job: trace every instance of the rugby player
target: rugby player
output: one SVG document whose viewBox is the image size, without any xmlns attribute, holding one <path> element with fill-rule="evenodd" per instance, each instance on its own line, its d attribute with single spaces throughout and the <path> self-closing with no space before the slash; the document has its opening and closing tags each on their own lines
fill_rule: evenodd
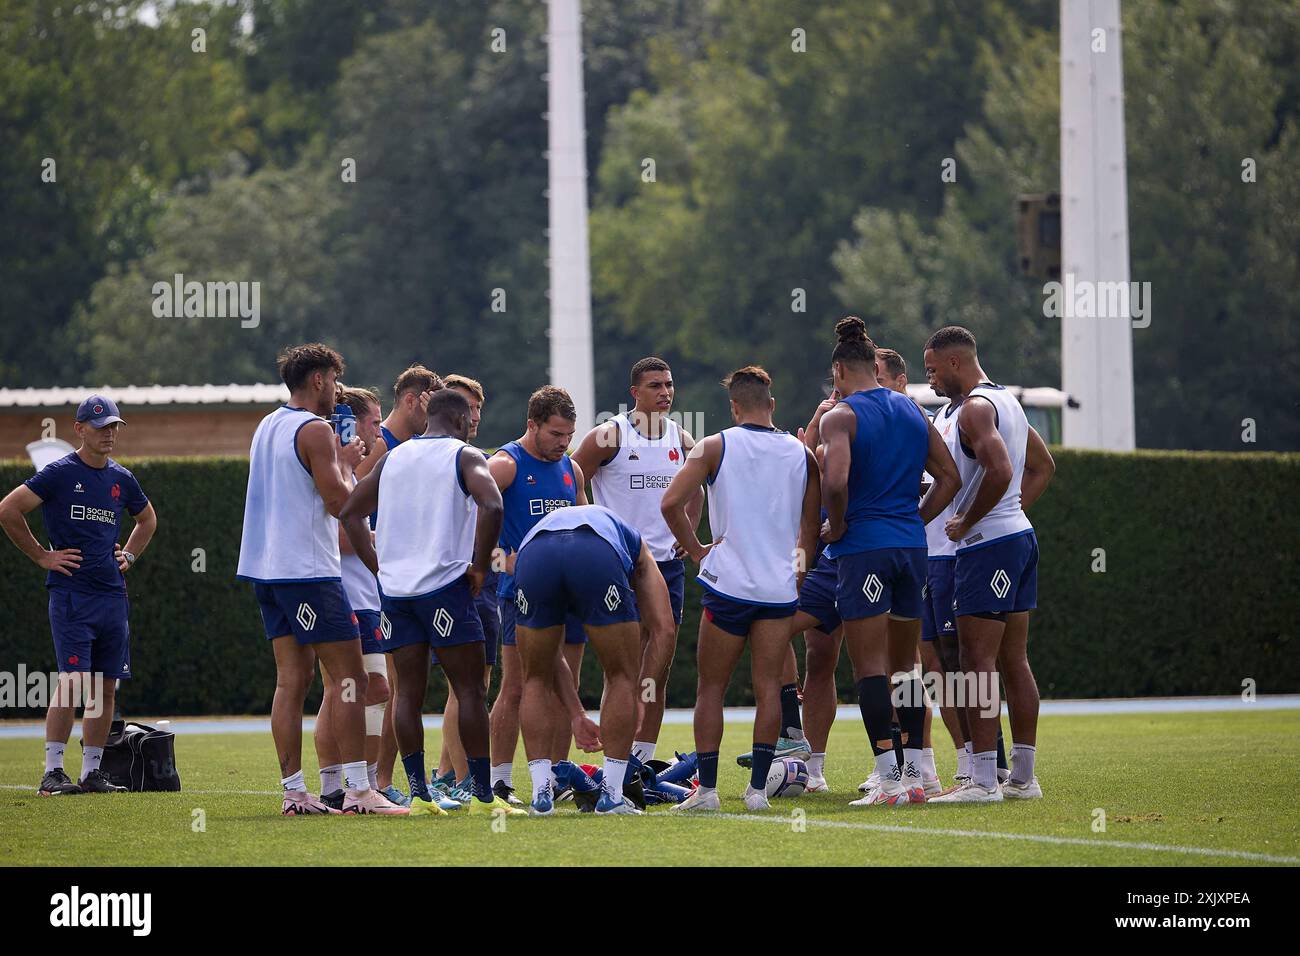
<svg viewBox="0 0 1300 956">
<path fill-rule="evenodd" d="M 363 563 L 379 577 L 389 653 L 398 674 L 394 725 L 410 789 L 412 815 L 446 815 L 430 793 L 425 775 L 424 738 L 421 710 L 426 690 L 431 646 L 439 650 L 439 662 L 457 694 L 460 739 L 464 741 L 474 797 L 469 812 L 520 814 L 490 792 L 488 716 L 482 678 L 485 665 L 482 627 L 474 600 L 486 576 L 501 526 L 502 499 L 481 452 L 467 444 L 471 406 L 460 392 L 445 388 L 434 393 L 427 404 L 427 430 L 387 454 L 351 494 L 341 513 L 346 534 Z M 373 546 L 366 516 L 378 511 Z"/>
<path fill-rule="evenodd" d="M 673 535 L 664 521 L 659 507 L 664 493 L 695 443 L 691 434 L 670 417 L 676 388 L 669 365 L 659 357 L 646 357 L 632 365 L 629 389 L 634 408 L 597 426 L 586 434 L 572 458 L 584 475 L 589 476 L 594 500 L 634 527 L 649 548 L 668 587 L 674 621 L 680 626 L 684 600 L 685 564 L 675 552 Z M 632 753 L 642 762 L 654 758 L 666 700 L 666 686 L 677 639 L 676 627 L 669 642 L 661 646 L 651 642 L 649 629 L 643 626 L 640 683 L 642 702 Z M 698 526 L 705 496 L 699 489 L 686 508 L 693 529 Z M 644 700 L 647 687 L 650 699 Z"/>
<path fill-rule="evenodd" d="M 566 454 L 575 433 L 576 410 L 566 390 L 548 384 L 534 392 L 529 400 L 525 433 L 518 439 L 508 443 L 489 459 L 489 467 L 503 498 L 505 508 L 500 544 L 502 558 L 497 593 L 501 619 L 501 684 L 491 712 L 492 754 L 491 780 L 494 793 L 513 804 L 523 805 L 514 795 L 512 769 L 519 738 L 519 709 L 523 691 L 522 672 L 516 642 L 517 610 L 513 572 L 518 549 L 533 526 L 552 510 L 587 503 L 582 470 Z M 561 653 L 564 660 L 555 673 L 576 684 L 586 637 L 579 619 L 570 616 Z M 553 741 L 549 751 L 554 765 L 565 759 L 569 747 L 570 725 L 562 698 L 551 697 Z"/>
<path fill-rule="evenodd" d="M 957 460 L 963 484 L 944 532 L 956 545 L 953 610 L 956 616 L 962 671 L 977 692 L 965 707 L 972 743 L 969 781 L 934 800 L 945 802 L 997 802 L 1007 798 L 1031 799 L 1043 796 L 1034 771 L 1039 694 L 1027 660 L 1028 612 L 1036 606 L 1037 540 L 1025 510 L 1043 492 L 1055 469 L 1043 439 L 1030 427 L 1018 399 L 988 379 L 980 364 L 974 335 L 962 327 L 948 326 L 934 333 L 927 342 L 924 357 L 927 374 L 960 405 L 957 415 L 960 450 Z M 997 678 L 1000 663 L 1006 683 L 1013 741 L 1010 778 L 999 787 L 995 746 L 1001 716 Z"/>
<path fill-rule="evenodd" d="M 637 683 L 642 646 L 638 607 L 646 614 L 653 640 L 665 640 L 675 630 L 667 587 L 650 548 L 636 529 L 603 506 L 583 504 L 551 511 L 534 525 L 520 543 L 515 568 L 518 652 L 524 677 L 521 723 L 533 787 L 532 814 L 545 816 L 554 813 L 553 786 L 554 697 L 558 692 L 579 746 L 587 751 L 605 749 L 602 788 L 594 813 L 635 816 L 642 812 L 623 796 L 637 716 Z M 605 674 L 599 728 L 584 715 L 574 684 L 563 670 L 565 659 L 560 650 L 568 618 L 579 617 Z"/>
<path fill-rule="evenodd" d="M 400 374 L 394 383 L 394 404 L 389 414 L 380 425 L 380 440 L 356 468 L 356 479 L 362 479 L 375 467 L 385 454 L 413 436 L 424 432 L 427 422 L 427 404 L 433 392 L 443 387 L 438 375 L 420 364 L 413 364 Z M 393 786 L 392 778 L 397 752 L 397 745 L 393 727 L 393 713 L 391 708 L 385 708 L 376 767 L 377 788 L 392 802 L 404 805 L 410 798 Z M 396 673 L 390 660 L 386 660 L 390 697 L 395 689 Z M 373 529 L 375 519 L 373 515 L 370 521 Z"/>
<path fill-rule="evenodd" d="M 837 608 L 842 618 L 861 709 L 881 786 L 852 805 L 924 803 L 921 765 L 925 701 L 920 679 L 906 676 L 899 681 L 899 697 L 891 695 L 890 675 L 908 675 L 916 669 L 926 559 L 924 525 L 947 505 L 960 485 L 955 464 L 926 416 L 912 400 L 877 383 L 876 350 L 861 319 L 852 315 L 838 322 L 831 366 L 835 387 L 845 398 L 823 416 L 820 426 L 825 462 L 823 504 L 828 516 L 822 535 L 838 565 Z M 895 704 L 901 729 L 903 762 L 898 764 L 889 728 Z M 918 511 L 917 495 L 924 469 L 935 478 Z"/>
<path fill-rule="evenodd" d="M 131 472 L 109 457 L 123 422 L 116 405 L 104 395 L 91 395 L 78 406 L 73 429 L 80 443 L 78 449 L 51 463 L 9 493 L 0 504 L 0 524 L 13 544 L 46 573 L 49 615 L 59 674 L 47 713 L 45 731 L 45 770 L 37 792 L 42 796 L 122 792 L 101 768 L 103 752 L 113 717 L 116 681 L 131 678 L 127 592 L 124 577 L 147 547 L 157 527 L 156 513 Z M 64 770 L 64 755 L 79 701 L 82 705 L 82 764 L 78 783 L 73 783 Z M 42 548 L 27 523 L 26 514 L 40 506 L 51 549 Z M 131 514 L 135 522 L 124 548 L 119 543 L 122 511 Z"/>
<path fill-rule="evenodd" d="M 290 392 L 290 402 L 266 415 L 254 433 L 250 454 L 249 474 L 237 577 L 252 582 L 277 665 L 277 684 L 272 707 L 272 731 L 279 759 L 285 815 L 339 813 L 307 792 L 301 767 L 302 709 L 316 660 L 320 660 L 335 741 L 340 755 L 345 787 L 342 813 L 407 814 L 371 787 L 365 757 L 364 691 L 367 683 L 356 616 L 351 611 L 341 581 L 338 514 L 349 494 L 348 479 L 362 458 L 362 442 L 358 436 L 342 447 L 327 419 L 337 402 L 337 379 L 345 367 L 341 355 L 326 346 L 316 343 L 286 348 L 277 358 L 280 375 Z"/>
<path fill-rule="evenodd" d="M 812 452 L 794 436 L 774 428 L 770 375 L 760 367 L 748 365 L 725 378 L 734 426 L 699 442 L 663 497 L 661 511 L 676 540 L 700 569 L 698 579 L 705 589 L 699 632 L 697 701 L 694 716 L 695 743 L 699 759 L 699 787 L 675 809 L 686 812 L 719 810 L 717 783 L 719 748 L 723 734 L 723 696 L 748 639 L 756 709 L 750 782 L 742 796 L 749 811 L 769 809 L 765 783 L 780 732 L 782 671 L 790 652 L 790 618 L 794 615 L 807 557 L 816 554 L 820 496 L 819 470 Z M 701 545 L 685 506 L 707 482 L 712 543 Z"/>
</svg>

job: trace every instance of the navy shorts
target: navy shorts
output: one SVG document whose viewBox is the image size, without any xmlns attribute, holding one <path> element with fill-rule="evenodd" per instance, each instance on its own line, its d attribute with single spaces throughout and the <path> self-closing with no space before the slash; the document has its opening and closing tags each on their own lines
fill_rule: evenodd
<svg viewBox="0 0 1300 956">
<path fill-rule="evenodd" d="M 838 583 L 837 561 L 823 551 L 814 567 L 807 572 L 799 593 L 798 610 L 808 614 L 818 620 L 817 629 L 828 635 L 834 633 L 841 625 L 842 621 L 836 605 L 836 595 Z"/>
<path fill-rule="evenodd" d="M 956 634 L 955 619 L 952 608 L 953 604 L 955 561 L 953 557 L 931 557 L 927 563 L 927 583 L 923 593 L 922 640 L 931 642 L 941 635 Z"/>
<path fill-rule="evenodd" d="M 639 620 L 638 608 L 628 575 L 618 554 L 611 545 L 590 528 L 582 527 L 576 529 L 539 533 L 519 553 L 515 568 L 517 625 L 538 629 L 560 625 L 573 615 L 585 625 L 601 626 Z"/>
<path fill-rule="evenodd" d="M 955 564 L 954 613 L 958 615 L 989 613 L 1018 613 L 1036 608 L 1036 576 L 1039 553 L 1036 536 L 1032 530 L 977 545 L 958 552 Z"/>
<path fill-rule="evenodd" d="M 381 618 L 379 610 L 368 610 L 364 609 L 354 611 L 357 618 L 360 633 L 362 653 L 367 654 L 382 653 L 384 649 L 382 642 L 382 633 Z"/>
<path fill-rule="evenodd" d="M 484 632 L 485 648 L 485 662 L 489 667 L 494 666 L 497 660 L 497 653 L 500 630 L 500 612 L 495 592 L 485 589 L 473 600 Z M 436 651 L 431 648 L 431 663 L 440 664 Z"/>
<path fill-rule="evenodd" d="M 358 639 L 359 635 L 358 619 L 349 606 L 343 586 L 339 580 L 327 581 L 271 583 L 255 583 L 255 594 L 259 604 L 267 638 L 272 639 L 290 634 L 302 645 Z"/>
<path fill-rule="evenodd" d="M 127 679 L 131 677 L 129 650 L 129 602 L 125 593 L 85 593 L 63 588 L 51 588 L 49 595 L 49 619 L 60 672 L 97 672 L 113 679 Z"/>
<path fill-rule="evenodd" d="M 518 617 L 517 598 L 500 596 L 498 600 L 498 608 L 501 645 L 513 646 L 517 645 L 516 632 L 516 625 Z M 588 642 L 581 618 L 574 614 L 568 614 L 565 619 L 565 644 L 582 644 Z"/>
<path fill-rule="evenodd" d="M 901 618 L 913 619 L 922 617 L 922 592 L 926 579 L 927 550 L 923 547 L 878 549 L 838 556 L 837 609 L 844 620 L 864 619 L 888 613 Z"/>
<path fill-rule="evenodd" d="M 792 617 L 796 610 L 797 604 L 783 605 L 768 605 L 741 601 L 721 595 L 706 588 L 701 601 L 704 618 L 727 633 L 743 638 L 747 637 L 752 623 L 758 620 L 776 619 Z"/>
<path fill-rule="evenodd" d="M 676 624 L 680 626 L 683 614 L 685 582 L 685 568 L 684 561 L 679 559 L 674 559 L 656 563 L 667 584 L 673 616 Z"/>
<path fill-rule="evenodd" d="M 399 648 L 415 644 L 427 644 L 434 649 L 484 641 L 483 627 L 466 577 L 462 576 L 438 590 L 415 598 L 393 598 L 386 595 L 382 597 L 383 617 L 387 624 L 387 636 L 383 643 L 385 652 L 390 653 Z"/>
</svg>

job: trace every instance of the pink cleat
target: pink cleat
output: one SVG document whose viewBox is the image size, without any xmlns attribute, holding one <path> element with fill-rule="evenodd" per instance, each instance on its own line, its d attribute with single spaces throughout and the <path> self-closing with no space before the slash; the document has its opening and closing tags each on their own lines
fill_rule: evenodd
<svg viewBox="0 0 1300 956">
<path fill-rule="evenodd" d="M 287 816 L 340 814 L 339 811 L 330 807 L 311 794 L 304 791 L 285 791 L 282 808 L 282 815 Z"/>
<path fill-rule="evenodd" d="M 381 815 L 409 815 L 409 808 L 400 806 L 390 801 L 380 793 L 372 789 L 361 791 L 349 789 L 345 791 L 342 813 L 346 815 L 376 814 Z"/>
</svg>

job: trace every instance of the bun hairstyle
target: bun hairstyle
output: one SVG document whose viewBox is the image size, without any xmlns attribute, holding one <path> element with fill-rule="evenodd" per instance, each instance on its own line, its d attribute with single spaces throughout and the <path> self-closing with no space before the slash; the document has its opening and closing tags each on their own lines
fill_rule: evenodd
<svg viewBox="0 0 1300 956">
<path fill-rule="evenodd" d="M 832 362 L 840 362 L 845 365 L 864 366 L 874 366 L 876 355 L 876 346 L 867 334 L 865 322 L 859 317 L 850 315 L 840 319 L 835 328 L 837 343 L 832 355 Z"/>
</svg>

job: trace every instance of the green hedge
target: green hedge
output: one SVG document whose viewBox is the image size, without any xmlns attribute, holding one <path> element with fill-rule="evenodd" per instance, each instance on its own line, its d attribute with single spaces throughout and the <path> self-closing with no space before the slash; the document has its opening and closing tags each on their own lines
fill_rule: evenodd
<svg viewBox="0 0 1300 956">
<path fill-rule="evenodd" d="M 1239 693 L 1244 680 L 1253 678 L 1260 693 L 1300 692 L 1300 653 L 1295 624 L 1300 606 L 1300 455 L 1141 452 L 1117 454 L 1057 449 L 1057 478 L 1032 513 L 1040 541 L 1039 609 L 1031 625 L 1031 659 L 1045 698 Z M 151 548 L 129 575 L 134 678 L 122 693 L 123 708 L 139 714 L 269 713 L 275 672 L 250 585 L 234 580 L 248 461 L 210 458 L 126 461 L 155 505 L 161 524 Z M 10 625 L 0 630 L 0 670 L 50 670 L 54 665 L 41 572 L 7 542 L 0 542 L 0 595 Z M 683 629 L 669 689 L 669 705 L 688 708 L 693 703 L 699 587 L 689 580 Z M 32 473 L 29 463 L 0 461 L 0 487 L 10 489 Z M 583 694 L 593 706 L 599 699 L 600 675 L 592 659 L 583 672 Z M 731 704 L 751 703 L 746 661 L 728 694 Z M 840 665 L 840 697 L 851 701 L 852 683 L 846 659 Z M 435 673 L 428 706 L 439 709 L 446 692 Z M 1105 573 L 1093 572 L 1095 548 L 1105 550 Z M 195 548 L 204 550 L 206 571 L 193 571 Z M 44 539 L 38 510 L 31 518 L 39 539 Z"/>
</svg>

